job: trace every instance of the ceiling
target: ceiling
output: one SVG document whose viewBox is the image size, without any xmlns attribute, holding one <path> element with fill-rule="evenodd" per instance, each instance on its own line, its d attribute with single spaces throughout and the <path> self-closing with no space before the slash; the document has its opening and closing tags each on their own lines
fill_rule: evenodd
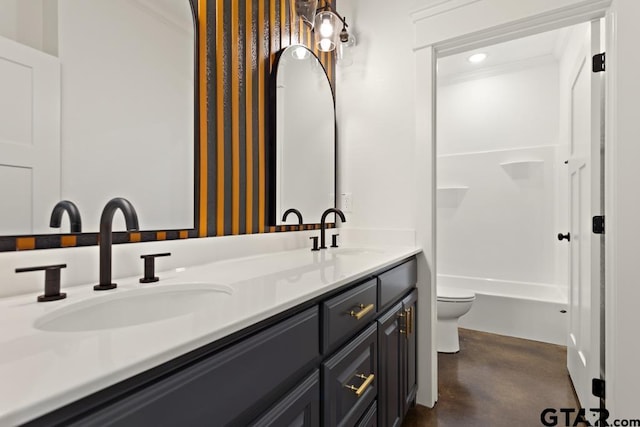
<svg viewBox="0 0 640 427">
<path fill-rule="evenodd" d="M 561 29 L 538 34 L 457 54 L 438 59 L 438 76 L 450 76 L 476 72 L 480 70 L 540 57 L 555 57 L 556 61 L 561 55 L 570 28 Z M 474 64 L 468 61 L 469 56 L 480 52 L 487 53 L 487 57 L 483 62 Z"/>
</svg>

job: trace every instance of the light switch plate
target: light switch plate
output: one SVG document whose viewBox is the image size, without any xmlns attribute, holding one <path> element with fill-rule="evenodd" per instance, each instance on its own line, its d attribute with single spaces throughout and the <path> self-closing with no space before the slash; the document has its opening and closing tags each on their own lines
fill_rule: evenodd
<svg viewBox="0 0 640 427">
<path fill-rule="evenodd" d="M 341 210 L 346 213 L 348 212 L 352 212 L 353 208 L 353 198 L 352 193 L 341 193 L 340 202 Z"/>
</svg>

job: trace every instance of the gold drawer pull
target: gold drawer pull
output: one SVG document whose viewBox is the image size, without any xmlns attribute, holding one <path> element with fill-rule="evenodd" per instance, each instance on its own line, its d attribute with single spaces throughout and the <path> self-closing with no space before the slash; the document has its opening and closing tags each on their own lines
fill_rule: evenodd
<svg viewBox="0 0 640 427">
<path fill-rule="evenodd" d="M 358 320 L 362 319 L 367 313 L 374 309 L 375 306 L 373 304 L 369 304 L 366 308 L 364 304 L 359 304 L 358 307 L 361 310 L 357 312 L 353 310 L 352 309 L 349 313 L 350 316 L 354 317 Z"/>
<path fill-rule="evenodd" d="M 363 374 L 359 374 L 355 376 L 359 378 L 365 380 L 361 385 L 360 387 L 356 387 L 352 385 L 346 385 L 345 387 L 355 392 L 356 396 L 360 397 L 364 392 L 369 385 L 373 382 L 374 378 L 374 374 L 369 374 L 371 375 L 367 376 Z"/>
<path fill-rule="evenodd" d="M 407 335 L 408 335 L 412 334 L 413 330 L 413 310 L 411 306 L 410 308 L 406 309 L 405 310 L 405 311 L 407 315 L 406 319 L 408 320 L 406 322 L 407 326 Z"/>
</svg>

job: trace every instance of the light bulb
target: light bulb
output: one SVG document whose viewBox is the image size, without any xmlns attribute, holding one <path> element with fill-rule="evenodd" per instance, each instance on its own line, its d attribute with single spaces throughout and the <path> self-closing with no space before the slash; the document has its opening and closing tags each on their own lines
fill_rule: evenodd
<svg viewBox="0 0 640 427">
<path fill-rule="evenodd" d="M 328 38 L 332 36 L 334 31 L 333 26 L 331 23 L 331 20 L 327 17 L 325 17 L 322 21 L 321 25 L 320 26 L 320 33 L 323 38 Z"/>
</svg>

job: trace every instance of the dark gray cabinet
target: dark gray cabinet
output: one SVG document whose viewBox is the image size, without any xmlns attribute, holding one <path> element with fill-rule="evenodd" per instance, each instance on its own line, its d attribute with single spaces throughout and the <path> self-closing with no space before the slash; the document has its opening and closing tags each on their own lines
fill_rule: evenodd
<svg viewBox="0 0 640 427">
<path fill-rule="evenodd" d="M 374 402 L 369 409 L 365 414 L 356 427 L 378 427 L 377 416 L 377 405 L 375 401 Z"/>
<path fill-rule="evenodd" d="M 379 370 L 378 417 L 380 426 L 393 427 L 400 426 L 404 413 L 404 400 L 402 396 L 402 384 L 403 372 L 402 359 L 403 319 L 404 314 L 402 303 L 399 303 L 378 319 Z"/>
<path fill-rule="evenodd" d="M 416 327 L 417 323 L 417 291 L 415 290 L 394 306 L 378 319 L 379 363 L 379 373 L 378 420 L 380 425 L 391 427 L 400 426 L 406 413 L 415 400 L 417 389 Z"/>
<path fill-rule="evenodd" d="M 389 270 L 383 273 L 378 276 L 378 302 L 379 310 L 383 310 L 388 306 L 393 303 L 401 296 L 414 287 L 417 281 L 417 262 L 414 257 L 408 261 Z"/>
<path fill-rule="evenodd" d="M 283 383 L 300 376 L 303 371 L 308 372 L 319 356 L 319 325 L 318 308 L 314 307 L 273 326 L 177 373 L 147 386 L 141 390 L 118 401 L 78 421 L 75 425 L 90 426 L 207 426 L 246 425 L 274 401 L 273 394 Z"/>
<path fill-rule="evenodd" d="M 358 421 L 376 398 L 378 388 L 377 377 L 377 326 L 373 323 L 334 355 L 322 364 L 324 415 L 324 426 L 332 427 L 341 426 L 355 426 Z"/>
<path fill-rule="evenodd" d="M 417 337 L 416 330 L 418 322 L 417 297 L 417 290 L 414 291 L 402 300 L 402 304 L 404 313 L 405 329 L 404 339 L 401 340 L 401 359 L 403 364 L 402 373 L 402 387 L 403 413 L 406 413 L 410 406 L 415 402 L 417 390 Z"/>
<path fill-rule="evenodd" d="M 323 353 L 328 354 L 342 344 L 360 330 L 374 320 L 377 314 L 377 283 L 376 279 L 372 279 L 366 282 L 323 302 L 321 310 L 323 320 L 323 330 L 322 334 L 323 342 Z"/>
<path fill-rule="evenodd" d="M 319 373 L 316 369 L 314 373 L 307 378 L 286 395 L 270 409 L 256 420 L 249 425 L 252 427 L 320 427 L 320 392 Z"/>
</svg>

